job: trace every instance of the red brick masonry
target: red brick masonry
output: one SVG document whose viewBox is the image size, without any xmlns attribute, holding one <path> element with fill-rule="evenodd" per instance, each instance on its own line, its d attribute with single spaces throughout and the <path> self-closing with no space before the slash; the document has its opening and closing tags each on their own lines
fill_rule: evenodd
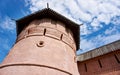
<svg viewBox="0 0 120 75">
<path fill-rule="evenodd" d="M 80 75 L 120 75 L 120 49 L 117 50 L 113 52 L 108 53 L 94 58 L 83 61 L 82 62 L 78 62 L 78 64 Z"/>
</svg>

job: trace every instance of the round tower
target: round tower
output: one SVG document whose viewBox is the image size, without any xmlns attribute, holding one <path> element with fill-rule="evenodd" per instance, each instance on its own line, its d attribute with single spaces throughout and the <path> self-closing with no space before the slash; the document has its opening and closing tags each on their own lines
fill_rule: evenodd
<svg viewBox="0 0 120 75">
<path fill-rule="evenodd" d="M 0 66 L 0 75 L 42 75 L 79 75 L 77 66 L 76 55 L 76 51 L 79 47 L 77 46 L 79 45 L 78 43 L 79 39 L 76 39 L 80 36 L 75 34 L 79 34 L 79 25 L 75 26 L 73 25 L 77 25 L 71 21 L 67 19 L 63 16 L 50 9 L 44 9 L 35 13 L 25 17 L 17 21 L 17 34 L 18 36 L 15 44 L 3 62 Z"/>
</svg>

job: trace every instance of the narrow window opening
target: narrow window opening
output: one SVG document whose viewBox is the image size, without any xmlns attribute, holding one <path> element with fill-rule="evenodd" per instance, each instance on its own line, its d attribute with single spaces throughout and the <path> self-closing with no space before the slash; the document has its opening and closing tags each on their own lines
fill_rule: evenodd
<svg viewBox="0 0 120 75">
<path fill-rule="evenodd" d="M 30 29 L 28 29 L 28 36 L 30 33 Z"/>
<path fill-rule="evenodd" d="M 102 67 L 102 65 L 100 60 L 98 60 L 98 62 L 101 69 Z"/>
<path fill-rule="evenodd" d="M 44 34 L 42 35 L 45 35 L 46 31 L 46 29 L 44 29 Z"/>
<path fill-rule="evenodd" d="M 120 63 L 120 61 L 116 55 L 115 53 L 114 56 L 117 62 Z"/>
<path fill-rule="evenodd" d="M 63 34 L 61 34 L 60 40 L 62 40 Z"/>
<path fill-rule="evenodd" d="M 85 65 L 85 70 L 87 73 L 87 66 L 85 62 L 84 67 Z"/>
</svg>

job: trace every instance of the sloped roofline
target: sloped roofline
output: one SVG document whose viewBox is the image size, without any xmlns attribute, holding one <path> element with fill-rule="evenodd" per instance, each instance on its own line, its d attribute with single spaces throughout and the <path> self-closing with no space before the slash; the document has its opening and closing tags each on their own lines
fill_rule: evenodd
<svg viewBox="0 0 120 75">
<path fill-rule="evenodd" d="M 78 24 L 68 19 L 64 16 L 49 8 L 44 8 L 46 9 L 43 9 L 31 14 L 20 19 L 16 20 L 16 25 L 17 37 L 24 28 L 25 27 L 32 21 L 36 19 L 49 18 L 50 18 L 61 21 L 61 22 L 65 23 L 65 26 L 70 29 L 71 29 L 71 30 L 73 33 L 74 38 L 76 43 L 77 51 L 79 49 L 80 39 L 80 24 Z"/>
<path fill-rule="evenodd" d="M 77 61 L 81 61 L 80 62 L 88 60 L 96 57 L 101 56 L 108 53 L 113 52 L 117 50 L 120 50 L 120 40 L 118 40 L 114 42 L 108 44 L 95 49 L 89 51 L 84 53 L 77 56 Z"/>
</svg>

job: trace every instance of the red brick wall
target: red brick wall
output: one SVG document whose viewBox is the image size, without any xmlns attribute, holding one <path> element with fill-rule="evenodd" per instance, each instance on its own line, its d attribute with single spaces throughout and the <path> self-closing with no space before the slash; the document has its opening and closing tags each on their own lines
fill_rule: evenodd
<svg viewBox="0 0 120 75">
<path fill-rule="evenodd" d="M 98 57 L 87 60 L 82 62 L 78 62 L 78 66 L 80 74 L 81 75 L 120 75 L 120 50 L 115 51 L 117 52 L 112 52 Z"/>
</svg>

